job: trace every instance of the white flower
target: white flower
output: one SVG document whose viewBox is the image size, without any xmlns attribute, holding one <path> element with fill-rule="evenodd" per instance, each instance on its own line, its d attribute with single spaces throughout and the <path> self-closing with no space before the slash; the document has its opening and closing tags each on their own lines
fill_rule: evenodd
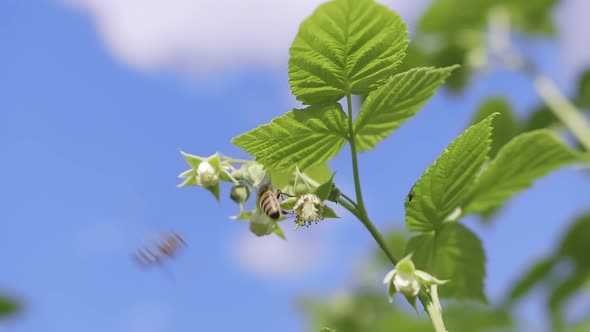
<svg viewBox="0 0 590 332">
<path fill-rule="evenodd" d="M 393 297 L 397 291 L 408 297 L 416 297 L 420 291 L 422 285 L 440 285 L 446 283 L 446 280 L 440 280 L 423 271 L 415 269 L 415 267 L 411 259 L 411 254 L 410 254 L 399 261 L 395 268 L 387 273 L 383 281 L 384 284 L 388 285 L 388 294 L 389 302 L 393 302 Z"/>
<path fill-rule="evenodd" d="M 324 219 L 323 214 L 323 204 L 320 198 L 313 194 L 306 194 L 299 197 L 296 203 L 293 208 L 295 215 L 296 228 L 297 228 L 303 225 L 308 225 L 314 222 L 320 221 Z"/>
<path fill-rule="evenodd" d="M 198 165 L 197 172 L 197 182 L 204 187 L 209 188 L 215 186 L 219 181 L 219 176 L 213 167 L 208 161 L 204 160 Z"/>
</svg>

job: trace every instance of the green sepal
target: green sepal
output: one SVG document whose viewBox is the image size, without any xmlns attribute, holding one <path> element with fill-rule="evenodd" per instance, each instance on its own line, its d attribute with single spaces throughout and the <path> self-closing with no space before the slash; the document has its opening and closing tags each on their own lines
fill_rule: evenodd
<svg viewBox="0 0 590 332">
<path fill-rule="evenodd" d="M 335 175 L 335 173 L 333 173 L 329 180 L 323 183 L 318 187 L 316 189 L 314 193 L 315 195 L 319 197 L 321 201 L 323 201 L 327 200 L 330 195 L 333 185 L 333 179 Z"/>
<path fill-rule="evenodd" d="M 328 206 L 324 205 L 323 208 L 323 217 L 326 218 L 340 218 L 335 212 L 333 209 Z"/>
</svg>

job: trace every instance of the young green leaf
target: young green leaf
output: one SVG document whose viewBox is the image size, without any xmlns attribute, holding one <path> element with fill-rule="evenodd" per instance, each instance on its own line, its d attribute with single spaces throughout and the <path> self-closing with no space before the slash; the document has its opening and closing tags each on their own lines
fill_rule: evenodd
<svg viewBox="0 0 590 332">
<path fill-rule="evenodd" d="M 346 141 L 348 129 L 346 117 L 339 103 L 330 105 L 312 106 L 302 110 L 295 109 L 282 116 L 275 118 L 268 124 L 258 127 L 251 131 L 234 138 L 231 142 L 242 148 L 251 155 L 256 157 L 256 161 L 264 165 L 266 170 L 292 169 L 296 165 L 302 171 L 310 167 L 323 163 L 336 155 L 344 145 Z"/>
<path fill-rule="evenodd" d="M 363 94 L 373 89 L 375 85 L 393 74 L 397 65 L 401 63 L 407 44 L 407 27 L 398 14 L 371 0 L 333 0 L 318 7 L 314 13 L 302 23 L 290 50 L 289 71 L 289 82 L 294 95 L 305 104 L 314 104 L 336 102 L 349 93 L 356 94 Z"/>
<path fill-rule="evenodd" d="M 447 297 L 482 300 L 486 301 L 484 290 L 485 264 L 485 257 L 480 238 L 464 226 L 455 222 L 445 223 L 440 230 L 435 233 L 425 233 L 411 238 L 406 249 L 406 253 L 413 253 L 412 259 L 417 269 L 422 270 L 439 279 L 450 281 L 439 287 L 441 297 Z"/>
<path fill-rule="evenodd" d="M 479 177 L 466 210 L 470 212 L 480 212 L 499 206 L 515 194 L 529 187 L 535 180 L 560 167 L 573 163 L 588 160 L 587 156 L 570 149 L 561 142 L 549 130 L 538 130 L 519 135 L 506 144 L 499 152 L 497 156 L 490 164 L 488 169 Z"/>
<path fill-rule="evenodd" d="M 406 199 L 405 203 L 406 213 L 406 226 L 408 230 L 425 232 L 435 230 L 441 226 L 443 221 L 457 209 L 462 207 L 470 191 L 476 177 L 486 160 L 490 147 L 491 123 L 495 115 L 493 114 L 477 124 L 470 127 L 445 149 L 437 161 L 428 168 L 412 189 L 412 200 Z"/>
<path fill-rule="evenodd" d="M 437 88 L 443 84 L 445 80 L 457 66 L 436 69 L 431 67 L 415 68 L 391 77 L 382 85 L 368 95 L 354 124 L 354 130 L 357 142 L 357 151 L 361 152 L 374 148 L 376 144 L 385 138 L 407 120 L 412 117 L 429 98 L 433 96 Z"/>
</svg>

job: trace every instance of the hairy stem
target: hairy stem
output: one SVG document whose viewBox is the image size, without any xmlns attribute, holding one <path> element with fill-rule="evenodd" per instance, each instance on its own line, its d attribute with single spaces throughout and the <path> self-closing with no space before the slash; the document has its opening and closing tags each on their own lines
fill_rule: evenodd
<svg viewBox="0 0 590 332">
<path fill-rule="evenodd" d="M 387 246 L 383 237 L 370 220 L 366 211 L 363 200 L 362 195 L 356 149 L 356 142 L 354 138 L 353 115 L 351 95 L 347 93 L 348 128 L 349 126 L 349 143 L 351 150 L 352 164 L 356 196 L 357 202 L 356 201 L 357 211 L 357 217 L 364 225 L 393 264 L 397 264 L 397 260 Z"/>
<path fill-rule="evenodd" d="M 367 214 L 362 195 L 357 157 L 356 144 L 353 123 L 353 116 L 351 95 L 347 93 L 347 103 L 348 119 L 349 135 L 348 139 L 351 149 L 352 162 L 355 190 L 357 201 L 356 203 L 343 193 L 338 201 L 341 205 L 357 217 L 373 237 L 379 246 L 394 266 L 398 261 L 388 247 L 383 237 L 370 220 Z M 434 328 L 436 332 L 448 332 L 444 325 L 440 308 L 440 305 L 435 304 L 427 293 L 422 289 L 419 294 L 418 297 L 431 319 Z"/>
</svg>

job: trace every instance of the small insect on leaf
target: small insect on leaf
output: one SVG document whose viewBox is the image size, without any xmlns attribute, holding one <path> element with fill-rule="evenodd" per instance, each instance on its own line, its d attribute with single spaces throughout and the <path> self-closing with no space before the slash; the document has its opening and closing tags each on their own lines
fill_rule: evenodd
<svg viewBox="0 0 590 332">
<path fill-rule="evenodd" d="M 415 184 L 410 190 L 407 196 L 408 202 L 411 202 L 415 196 L 415 194 L 414 190 Z"/>
<path fill-rule="evenodd" d="M 181 248 L 187 245 L 183 238 L 175 232 L 173 231 L 163 235 L 157 240 L 153 246 L 147 246 L 137 249 L 136 253 L 133 256 L 134 261 L 142 268 L 148 268 L 154 266 L 160 266 L 168 260 L 174 259 L 177 255 Z"/>
</svg>

